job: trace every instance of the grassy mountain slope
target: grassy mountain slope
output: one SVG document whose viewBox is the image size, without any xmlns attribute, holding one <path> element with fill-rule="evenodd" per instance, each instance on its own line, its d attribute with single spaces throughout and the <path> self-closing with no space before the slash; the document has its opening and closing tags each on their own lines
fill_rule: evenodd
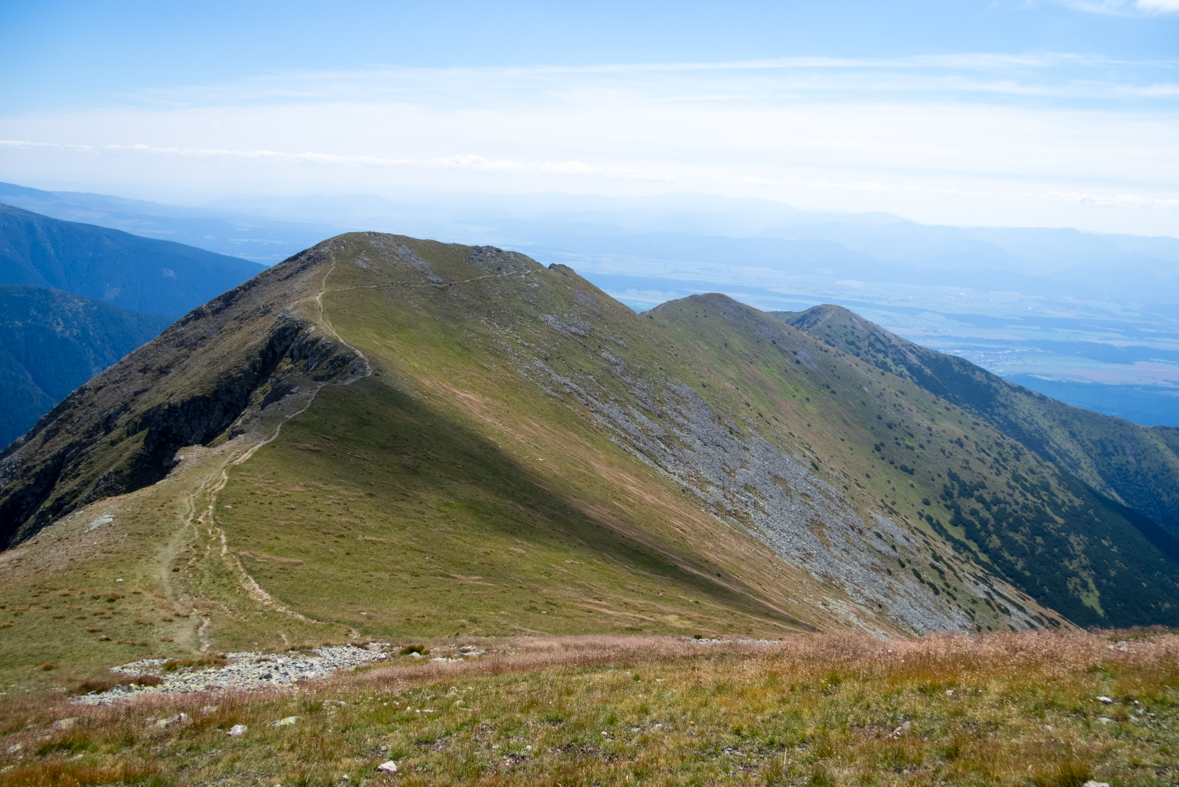
<svg viewBox="0 0 1179 787">
<path fill-rule="evenodd" d="M 515 253 L 368 233 L 340 236 L 281 264 L 191 314 L 68 398 L 0 462 L 0 513 L 10 549 L 0 555 L 0 602 L 22 608 L 4 642 L 8 664 L 56 657 L 64 662 L 368 637 L 629 632 L 759 636 L 848 627 L 879 633 L 1062 626 L 1060 612 L 1079 622 L 1170 620 L 1176 572 L 1118 513 L 1067 483 L 1047 462 L 929 393 L 723 296 L 693 297 L 638 316 L 562 266 L 546 268 Z M 965 529 L 929 499 L 947 484 L 988 496 L 990 539 Z M 1151 584 L 1132 606 L 1121 589 Z"/>
<path fill-rule="evenodd" d="M 1131 508 L 1171 532 L 1179 536 L 1179 453 L 1174 429 L 1139 426 L 1123 420 L 1067 405 L 1006 381 L 961 358 L 933 351 L 907 341 L 838 306 L 818 306 L 800 313 L 782 312 L 774 315 L 834 347 L 850 353 L 881 369 L 912 381 L 986 421 L 1107 496 Z"/>
<path fill-rule="evenodd" d="M 1108 620 L 1170 620 L 1176 613 L 1177 571 L 1173 541 L 1115 503 L 1107 501 L 994 428 L 908 380 L 888 373 L 725 297 L 712 295 L 672 302 L 653 311 L 653 320 L 669 314 L 692 326 L 688 338 L 698 347 L 714 347 L 725 355 L 707 360 L 713 370 L 731 369 L 728 409 L 743 407 L 755 424 L 779 418 L 793 429 L 838 484 L 870 493 L 884 512 L 910 520 L 950 541 L 959 554 L 977 561 L 1033 597 L 1079 623 L 1092 624 Z M 1126 581 L 1129 575 L 1138 576 L 1148 588 Z M 734 343 L 730 333 L 737 326 L 742 340 Z M 944 568 L 933 563 L 918 570 Z"/>
<path fill-rule="evenodd" d="M 63 290 L 134 311 L 177 317 L 257 274 L 262 268 L 258 264 L 170 242 L 138 237 L 121 231 L 53 219 L 0 203 L 0 284 L 22 285 Z"/>
<path fill-rule="evenodd" d="M 0 444 L 6 445 L 32 427 L 40 417 L 77 387 L 162 331 L 172 320 L 158 315 L 137 313 L 60 291 L 18 286 L 0 286 L 0 397 L 6 403 L 0 417 Z"/>
</svg>

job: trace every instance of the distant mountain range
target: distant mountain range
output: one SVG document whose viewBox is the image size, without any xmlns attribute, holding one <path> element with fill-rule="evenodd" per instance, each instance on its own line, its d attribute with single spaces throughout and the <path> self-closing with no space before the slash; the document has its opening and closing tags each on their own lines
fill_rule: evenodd
<svg viewBox="0 0 1179 787">
<path fill-rule="evenodd" d="M 1076 411 L 1010 385 L 959 359 L 924 351 L 835 306 L 775 317 L 719 294 L 688 296 L 638 315 L 563 265 L 544 266 L 516 252 L 354 232 L 323 242 L 199 307 L 69 396 L 0 456 L 0 538 L 6 546 L 0 603 L 13 605 L 47 587 L 116 587 L 130 610 L 169 609 L 108 617 L 99 628 L 26 603 L 21 625 L 38 636 L 0 638 L 5 664 L 90 659 L 101 627 L 106 660 L 130 659 L 144 641 L 163 657 L 308 641 L 528 634 L 650 633 L 761 638 L 802 631 L 855 630 L 888 633 L 1179 624 L 1179 543 L 1163 526 L 1174 513 L 1175 434 Z"/>
<path fill-rule="evenodd" d="M 263 270 L 263 266 L 175 243 L 142 238 L 111 229 L 57 220 L 0 204 L 0 400 L 0 445 L 6 445 L 21 435 L 70 392 L 159 333 L 176 318 Z"/>
<path fill-rule="evenodd" d="M 682 194 L 622 199 L 560 194 L 387 199 L 364 195 L 301 197 L 242 196 L 199 207 L 180 207 L 77 192 L 50 192 L 0 183 L 0 201 L 40 213 L 178 242 L 271 265 L 329 236 L 350 230 L 387 230 L 463 242 L 488 243 L 524 251 L 541 262 L 569 264 L 613 296 L 640 311 L 694 293 L 719 291 L 764 310 L 801 310 L 819 303 L 840 303 L 887 329 L 922 345 L 965 358 L 1005 378 L 1069 402 L 1150 425 L 1179 426 L 1179 239 L 1090 233 L 1050 228 L 968 228 L 924 225 L 888 214 L 842 214 L 800 210 L 771 201 Z"/>
<path fill-rule="evenodd" d="M 51 192 L 0 182 L 0 202 L 56 219 L 115 229 L 150 239 L 171 241 L 220 254 L 267 265 L 276 263 L 339 231 L 334 223 L 320 221 L 286 221 L 260 218 L 243 211 L 202 210 L 97 194 L 74 192 Z"/>
<path fill-rule="evenodd" d="M 0 444 L 6 445 L 33 427 L 37 420 L 72 391 L 158 334 L 173 320 L 168 317 L 134 312 L 61 291 L 34 287 L 0 286 L 0 401 Z"/>
<path fill-rule="evenodd" d="M 60 221 L 6 205 L 0 205 L 0 283 L 59 289 L 130 310 L 177 317 L 256 274 L 263 268 L 253 263 L 166 241 L 154 240 L 96 226 Z"/>
</svg>

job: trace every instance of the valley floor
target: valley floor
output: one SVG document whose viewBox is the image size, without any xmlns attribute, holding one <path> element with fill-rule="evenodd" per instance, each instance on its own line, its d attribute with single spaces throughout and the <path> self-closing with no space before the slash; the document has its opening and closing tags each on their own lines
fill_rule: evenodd
<svg viewBox="0 0 1179 787">
<path fill-rule="evenodd" d="M 852 635 L 793 636 L 777 642 L 638 637 L 467 639 L 391 643 L 392 659 L 288 690 L 169 696 L 149 694 L 104 707 L 77 703 L 78 683 L 58 675 L 59 688 L 0 697 L 0 785 L 96 784 L 375 784 L 571 785 L 584 784 L 876 784 L 1081 785 L 1091 779 L 1116 785 L 1174 784 L 1179 778 L 1179 635 L 1162 630 L 942 636 L 884 641 Z M 463 649 L 485 651 L 478 660 L 437 662 L 430 659 Z M 430 657 L 413 656 L 411 645 L 434 650 Z M 378 765 L 396 762 L 396 774 L 378 772 Z"/>
</svg>

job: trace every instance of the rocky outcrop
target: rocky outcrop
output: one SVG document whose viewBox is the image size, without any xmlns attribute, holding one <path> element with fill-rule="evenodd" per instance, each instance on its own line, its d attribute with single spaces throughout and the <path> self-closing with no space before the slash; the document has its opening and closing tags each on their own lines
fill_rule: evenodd
<svg viewBox="0 0 1179 787">
<path fill-rule="evenodd" d="M 98 499 L 130 492 L 162 480 L 173 467 L 178 448 L 235 437 L 234 428 L 247 414 L 266 408 L 303 384 L 341 381 L 363 374 L 363 361 L 353 350 L 328 337 L 314 322 L 295 315 L 291 300 L 306 293 L 291 280 L 306 277 L 328 256 L 315 248 L 193 311 L 157 338 L 70 395 L 0 457 L 0 548 L 12 547 L 67 513 Z"/>
</svg>

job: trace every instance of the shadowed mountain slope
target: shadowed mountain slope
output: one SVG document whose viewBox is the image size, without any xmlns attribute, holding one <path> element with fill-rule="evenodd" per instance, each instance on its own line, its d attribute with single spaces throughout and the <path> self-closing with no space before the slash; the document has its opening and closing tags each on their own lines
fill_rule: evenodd
<svg viewBox="0 0 1179 787">
<path fill-rule="evenodd" d="M 310 322 L 291 316 L 286 308 L 301 278 L 311 275 L 307 265 L 289 264 L 280 272 L 265 271 L 267 286 L 257 291 L 252 281 L 226 293 L 171 325 L 162 335 L 72 393 L 0 456 L 0 537 L 10 545 L 65 513 L 98 498 L 128 492 L 159 481 L 172 467 L 176 451 L 182 446 L 225 439 L 232 424 L 250 407 L 251 397 L 266 399 L 272 385 L 269 377 L 281 367 L 325 380 L 340 372 L 335 344 L 321 339 Z M 288 390 L 275 382 L 274 397 Z M 349 353 L 341 360 L 352 365 L 356 359 Z"/>
<path fill-rule="evenodd" d="M 335 238 L 282 263 L 180 320 L 152 342 L 78 390 L 0 459 L 0 514 L 6 541 L 0 597 L 40 583 L 125 580 L 141 592 L 125 608 L 167 604 L 167 620 L 130 630 L 128 650 L 150 630 L 172 652 L 337 638 L 520 633 L 653 632 L 753 636 L 850 627 L 874 632 L 979 631 L 1086 623 L 1168 622 L 1175 618 L 1176 564 L 1149 544 L 1122 513 L 1005 436 L 929 392 L 723 296 L 692 297 L 639 316 L 563 266 L 543 267 L 522 254 L 358 232 Z M 75 623 L 46 618 L 44 625 L 81 650 L 89 636 Z M 46 653 L 31 636 L 11 645 L 16 660 Z M 111 618 L 107 635 L 117 640 L 129 620 Z"/>
<path fill-rule="evenodd" d="M 1067 405 L 1007 381 L 959 357 L 936 352 L 903 339 L 838 306 L 824 305 L 801 312 L 773 313 L 778 318 L 820 340 L 892 374 L 906 378 L 989 423 L 1106 496 L 1131 508 L 1176 536 L 1179 531 L 1179 429 L 1141 426 L 1123 420 Z"/>
<path fill-rule="evenodd" d="M 130 310 L 178 317 L 262 271 L 261 265 L 175 243 L 139 237 L 116 230 L 89 225 L 56 220 L 0 203 L 0 283 L 59 289 Z"/>
<path fill-rule="evenodd" d="M 77 387 L 162 331 L 173 320 L 163 316 L 133 312 L 69 293 L 33 287 L 0 286 L 0 398 L 5 402 L 0 417 L 0 444 L 5 446 L 31 428 L 39 418 Z"/>
</svg>

